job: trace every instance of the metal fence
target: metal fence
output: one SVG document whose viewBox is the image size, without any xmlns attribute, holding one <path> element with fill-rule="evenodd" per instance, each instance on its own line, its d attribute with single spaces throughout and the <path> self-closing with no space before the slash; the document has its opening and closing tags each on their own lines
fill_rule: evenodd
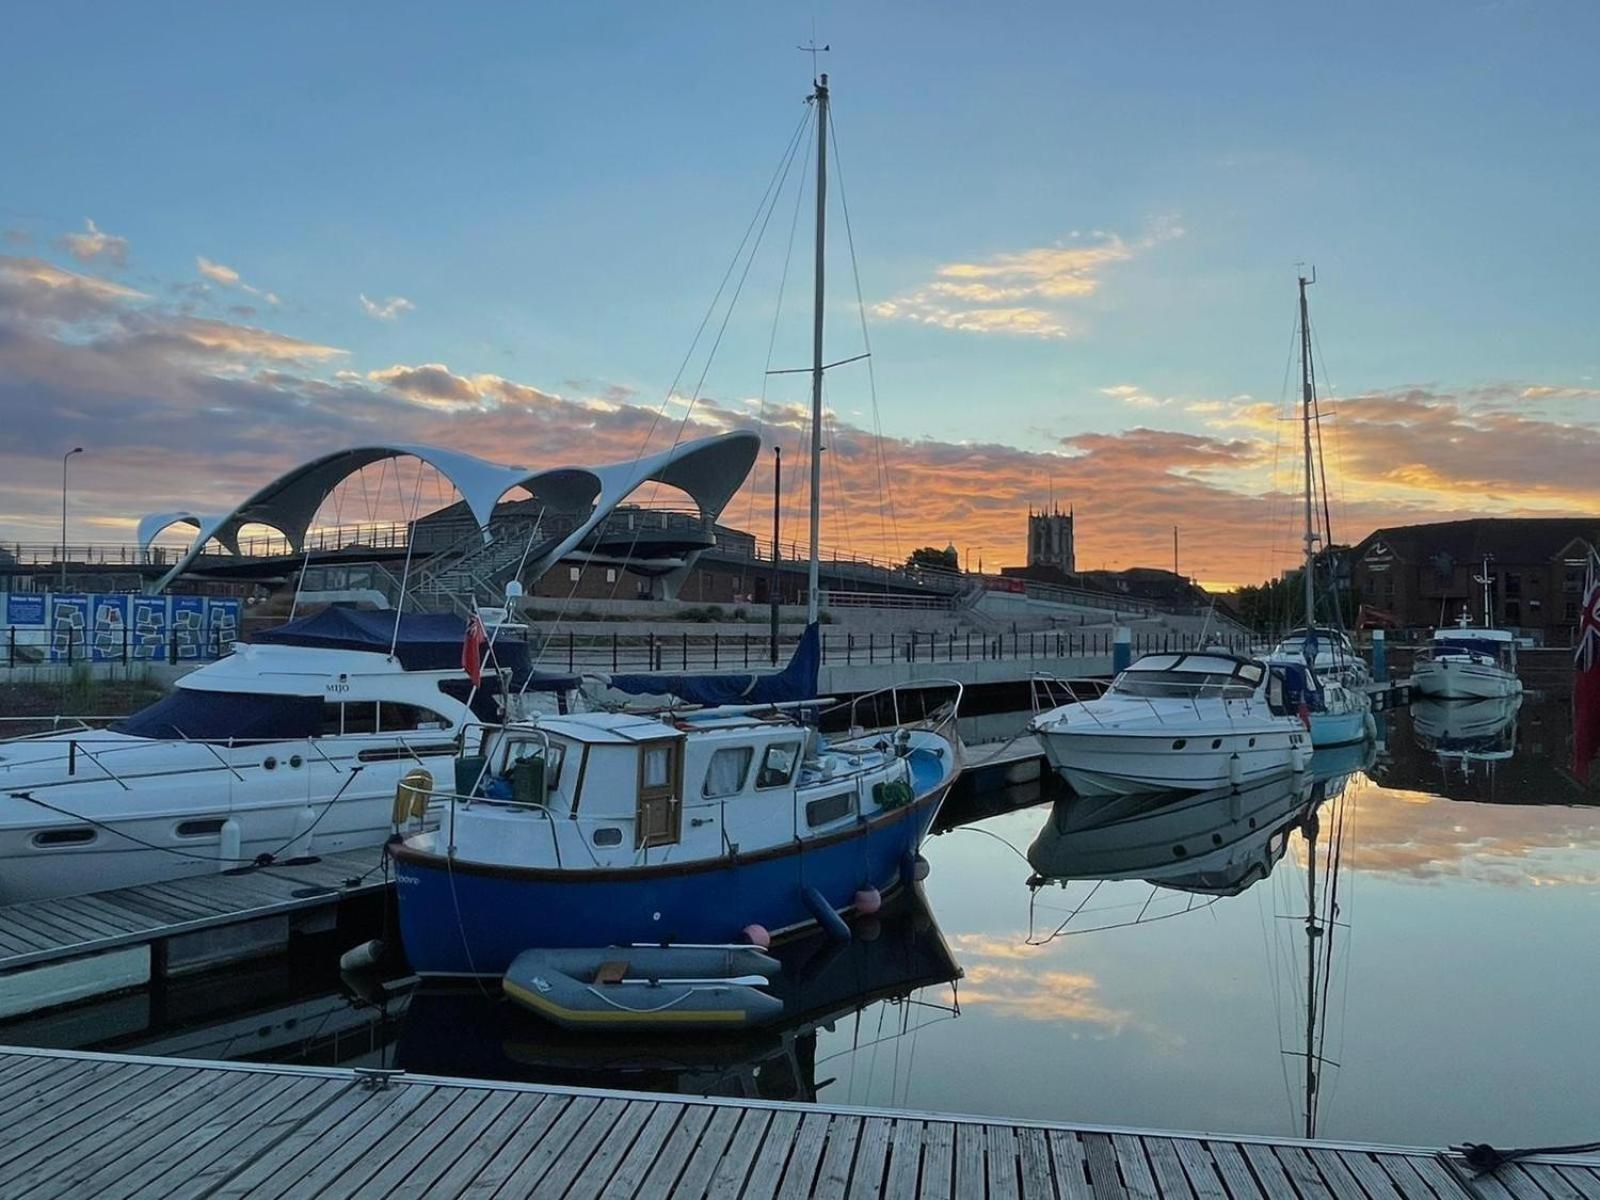
<svg viewBox="0 0 1600 1200">
<path fill-rule="evenodd" d="M 139 663 L 195 664 L 215 660 L 230 652 L 235 640 L 216 631 L 169 630 L 158 640 L 124 626 L 117 635 L 104 630 L 64 628 L 37 628 L 10 626 L 0 630 L 0 666 L 22 667 L 106 663 L 134 664 Z"/>
</svg>

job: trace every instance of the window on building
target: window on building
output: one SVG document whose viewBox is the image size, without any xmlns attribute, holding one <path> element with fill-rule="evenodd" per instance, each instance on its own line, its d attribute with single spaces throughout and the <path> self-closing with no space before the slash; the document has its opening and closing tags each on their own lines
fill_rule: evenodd
<svg viewBox="0 0 1600 1200">
<path fill-rule="evenodd" d="M 1504 596 L 1508 598 L 1521 597 L 1522 577 L 1520 573 L 1507 572 L 1503 577 Z"/>
<path fill-rule="evenodd" d="M 1564 617 L 1565 621 L 1575 623 L 1578 619 L 1578 612 L 1579 606 L 1577 601 L 1573 600 L 1566 600 L 1564 608 Z"/>
<path fill-rule="evenodd" d="M 607 568 L 606 573 L 606 582 L 609 584 L 615 584 L 617 580 L 617 570 L 614 568 Z"/>
<path fill-rule="evenodd" d="M 1504 604 L 1504 621 L 1509 625 L 1519 625 L 1521 621 L 1521 608 L 1520 601 L 1508 600 Z"/>
<path fill-rule="evenodd" d="M 569 581 L 575 583 L 579 581 L 581 577 L 581 567 L 573 566 L 569 568 Z"/>
</svg>

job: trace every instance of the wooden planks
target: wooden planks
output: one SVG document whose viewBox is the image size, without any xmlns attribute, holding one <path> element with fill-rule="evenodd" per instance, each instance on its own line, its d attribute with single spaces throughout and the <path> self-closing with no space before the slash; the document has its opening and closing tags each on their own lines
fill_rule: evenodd
<svg viewBox="0 0 1600 1200">
<path fill-rule="evenodd" d="M 1355 1200 L 1593 1200 L 1600 1197 L 1600 1160 L 1528 1160 L 1471 1182 L 1443 1157 L 1416 1152 L 1292 1141 L 1097 1130 L 753 1102 L 703 1100 L 406 1076 L 372 1087 L 346 1071 L 199 1063 L 0 1048 L 0 1195 L 26 1200 L 89 1195 L 117 1200 L 144 1195 L 307 1198 L 552 1196 L 575 1200 L 677 1196 L 745 1200 L 808 1196 L 1008 1200 L 1177 1200 L 1307 1200 L 1310 1196 Z"/>
<path fill-rule="evenodd" d="M 88 955 L 119 947 L 147 943 L 184 933 L 327 905 L 345 897 L 381 890 L 389 885 L 375 869 L 381 861 L 382 847 L 328 855 L 313 863 L 264 867 L 237 874 L 206 874 L 135 887 L 71 897 L 0 906 L 0 972 Z"/>
</svg>

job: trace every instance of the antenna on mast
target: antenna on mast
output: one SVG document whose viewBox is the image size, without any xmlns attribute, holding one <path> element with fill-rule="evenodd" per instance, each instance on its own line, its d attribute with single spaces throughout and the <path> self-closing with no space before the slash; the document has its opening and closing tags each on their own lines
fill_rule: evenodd
<svg viewBox="0 0 1600 1200">
<path fill-rule="evenodd" d="M 817 78 L 817 54 L 830 52 L 831 47 L 828 43 L 818 47 L 815 43 L 815 34 L 813 29 L 813 35 L 811 40 L 808 44 L 795 47 L 800 51 L 810 53 L 813 63 L 813 79 Z"/>
</svg>

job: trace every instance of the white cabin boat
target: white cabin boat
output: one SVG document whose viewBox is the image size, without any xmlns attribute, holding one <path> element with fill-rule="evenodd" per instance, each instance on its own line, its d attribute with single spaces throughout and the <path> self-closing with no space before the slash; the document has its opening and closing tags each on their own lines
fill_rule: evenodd
<svg viewBox="0 0 1600 1200">
<path fill-rule="evenodd" d="M 111 889 L 380 844 L 391 834 L 397 781 L 419 767 L 438 779 L 452 779 L 459 729 L 475 716 L 499 719 L 498 691 L 512 676 L 491 673 L 476 690 L 459 664 L 465 621 L 452 617 L 404 617 L 397 626 L 394 614 L 332 609 L 273 631 L 180 679 L 168 697 L 106 729 L 79 729 L 0 742 L 0 904 Z M 495 659 L 526 662 L 526 645 L 514 631 L 496 638 Z"/>
<path fill-rule="evenodd" d="M 1414 686 L 1422 696 L 1438 699 L 1490 699 L 1521 695 L 1522 684 L 1517 674 L 1517 650 L 1515 638 L 1508 630 L 1464 626 L 1436 630 L 1429 645 L 1420 652 L 1413 668 Z"/>
<path fill-rule="evenodd" d="M 1131 664 L 1100 699 L 1065 704 L 1035 717 L 1028 728 L 1038 736 L 1052 765 L 1079 795 L 1110 796 L 1166 791 L 1202 791 L 1255 779 L 1275 772 L 1305 769 L 1311 748 L 1308 726 L 1299 715 L 1299 698 L 1287 694 L 1284 670 L 1259 661 L 1214 651 L 1147 655 Z"/>
</svg>

